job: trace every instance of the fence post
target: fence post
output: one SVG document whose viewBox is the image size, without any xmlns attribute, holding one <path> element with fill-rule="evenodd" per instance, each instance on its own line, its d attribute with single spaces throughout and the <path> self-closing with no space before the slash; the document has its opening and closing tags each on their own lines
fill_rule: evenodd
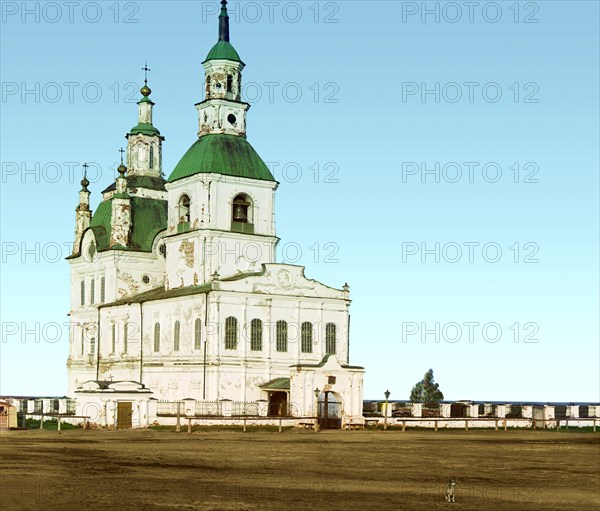
<svg viewBox="0 0 600 511">
<path fill-rule="evenodd" d="M 176 426 L 176 432 L 180 432 L 180 425 L 181 407 L 181 402 L 178 401 L 177 403 L 177 407 Z"/>
<path fill-rule="evenodd" d="M 39 429 L 43 429 L 43 427 L 44 417 L 43 412 L 40 417 L 40 425 Z"/>
<path fill-rule="evenodd" d="M 438 431 L 438 422 L 436 419 L 434 422 L 435 427 L 435 431 Z"/>
<path fill-rule="evenodd" d="M 468 420 L 465 420 L 465 431 L 468 431 L 469 430 L 468 425 Z"/>
<path fill-rule="evenodd" d="M 282 433 L 282 405 L 280 402 L 279 407 L 279 433 Z"/>
<path fill-rule="evenodd" d="M 192 423 L 192 418 L 190 417 L 188 417 L 188 434 L 191 434 L 192 432 L 192 426 L 191 421 Z"/>
<path fill-rule="evenodd" d="M 406 422 L 404 419 L 402 422 L 402 430 L 404 433 L 406 426 Z"/>
<path fill-rule="evenodd" d="M 536 420 L 534 418 L 532 421 L 533 425 L 534 432 L 537 428 Z"/>
<path fill-rule="evenodd" d="M 504 431 L 507 431 L 507 422 L 505 418 L 503 421 L 504 429 Z"/>
<path fill-rule="evenodd" d="M 246 422 L 246 418 L 244 415 L 243 422 L 243 432 L 246 432 L 247 431 Z"/>
<path fill-rule="evenodd" d="M 59 434 L 61 431 L 61 418 L 62 417 L 58 416 L 58 424 L 57 426 Z"/>
<path fill-rule="evenodd" d="M 495 421 L 495 430 L 498 431 L 498 418 L 496 418 Z"/>
</svg>

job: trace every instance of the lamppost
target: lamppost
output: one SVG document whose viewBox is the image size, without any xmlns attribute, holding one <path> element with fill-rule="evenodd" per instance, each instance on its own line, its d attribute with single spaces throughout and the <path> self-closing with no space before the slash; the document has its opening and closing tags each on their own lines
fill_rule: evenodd
<svg viewBox="0 0 600 511">
<path fill-rule="evenodd" d="M 315 417 L 315 425 L 314 427 L 315 431 L 319 431 L 318 411 L 318 404 L 319 406 L 318 399 L 319 397 L 321 392 L 319 388 L 318 387 L 314 390 L 315 400 L 316 398 Z"/>
<path fill-rule="evenodd" d="M 388 405 L 388 400 L 390 395 L 390 391 L 388 390 L 386 390 L 384 394 L 385 395 L 385 399 L 384 418 L 384 430 L 387 430 L 387 425 Z"/>
</svg>

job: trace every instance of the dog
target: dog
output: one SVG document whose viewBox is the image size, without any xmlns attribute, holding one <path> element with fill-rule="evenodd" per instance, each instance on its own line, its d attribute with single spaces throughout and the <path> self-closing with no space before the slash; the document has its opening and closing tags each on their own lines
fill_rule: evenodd
<svg viewBox="0 0 600 511">
<path fill-rule="evenodd" d="M 454 503 L 455 501 L 455 490 L 456 484 L 454 480 L 451 478 L 448 482 L 445 497 L 446 502 Z"/>
</svg>

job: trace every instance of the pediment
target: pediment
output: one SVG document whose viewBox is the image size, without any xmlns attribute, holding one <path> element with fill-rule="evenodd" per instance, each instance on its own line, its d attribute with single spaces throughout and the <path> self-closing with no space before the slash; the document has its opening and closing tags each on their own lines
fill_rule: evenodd
<svg viewBox="0 0 600 511">
<path fill-rule="evenodd" d="M 261 273 L 243 274 L 219 281 L 219 289 L 226 290 L 276 295 L 303 296 L 310 297 L 349 300 L 349 291 L 332 288 L 312 279 L 307 279 L 304 273 L 305 268 L 300 266 L 281 264 L 263 264 Z"/>
</svg>

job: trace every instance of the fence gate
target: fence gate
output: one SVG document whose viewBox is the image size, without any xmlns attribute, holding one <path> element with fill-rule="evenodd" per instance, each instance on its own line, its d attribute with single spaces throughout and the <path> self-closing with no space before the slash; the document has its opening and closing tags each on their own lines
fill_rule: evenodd
<svg viewBox="0 0 600 511">
<path fill-rule="evenodd" d="M 319 401 L 318 412 L 318 417 L 319 427 L 322 429 L 340 429 L 342 424 L 342 404 L 336 400 L 334 396 L 329 393 L 331 392 L 325 392 L 323 401 Z"/>
<path fill-rule="evenodd" d="M 117 402 L 117 429 L 130 429 L 132 426 L 132 402 Z"/>
</svg>

